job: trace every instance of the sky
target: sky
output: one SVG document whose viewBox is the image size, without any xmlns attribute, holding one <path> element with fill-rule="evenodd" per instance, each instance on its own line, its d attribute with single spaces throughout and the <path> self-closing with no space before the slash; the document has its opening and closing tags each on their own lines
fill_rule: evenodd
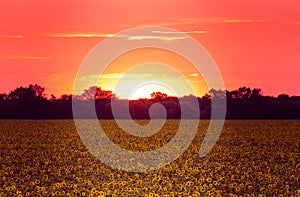
<svg viewBox="0 0 300 197">
<path fill-rule="evenodd" d="M 58 97 L 65 93 L 69 94 L 73 92 L 73 85 L 80 65 L 89 52 L 100 42 L 121 31 L 131 28 L 147 26 L 160 26 L 172 28 L 185 33 L 199 42 L 210 54 L 216 63 L 222 75 L 226 90 L 233 90 L 243 86 L 262 89 L 264 95 L 271 95 L 276 96 L 281 93 L 292 95 L 300 95 L 300 2 L 296 0 L 253 1 L 223 0 L 217 1 L 187 0 L 183 1 L 173 0 L 156 1 L 150 0 L 134 0 L 128 1 L 122 0 L 108 1 L 92 0 L 86 1 L 26 0 L 0 1 L 0 92 L 8 93 L 16 87 L 36 83 L 44 87 L 47 94 L 53 94 Z M 136 57 L 144 57 L 141 63 L 151 59 L 146 50 L 127 55 L 124 61 L 121 57 L 116 60 L 119 64 L 111 65 L 103 75 L 106 79 L 99 85 L 104 89 L 111 89 L 125 72 L 125 62 L 134 67 Z M 182 63 L 178 68 L 183 75 L 196 89 L 196 94 L 201 95 L 205 88 L 202 82 L 201 73 L 194 72 L 191 65 Z M 174 54 L 158 57 L 160 53 L 153 52 L 157 57 L 156 61 L 160 61 L 174 65 L 174 61 L 162 60 L 176 58 Z M 152 80 L 160 76 L 156 73 L 151 73 L 148 68 L 147 72 L 153 76 Z M 144 88 L 150 88 L 148 83 Z"/>
</svg>

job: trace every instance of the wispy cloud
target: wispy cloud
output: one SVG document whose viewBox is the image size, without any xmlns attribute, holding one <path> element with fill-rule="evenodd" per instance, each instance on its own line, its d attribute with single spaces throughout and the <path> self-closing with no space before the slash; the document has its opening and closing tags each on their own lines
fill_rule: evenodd
<svg viewBox="0 0 300 197">
<path fill-rule="evenodd" d="M 153 39 L 157 39 L 167 41 L 177 40 L 180 39 L 184 39 L 184 37 L 164 36 L 158 36 L 146 35 L 136 36 L 118 35 L 109 33 L 89 32 L 71 32 L 67 33 L 49 33 L 28 35 L 16 34 L 0 34 L 0 38 L 15 39 L 20 39 L 30 37 L 41 37 L 64 38 L 99 38 L 118 37 L 122 37 L 129 40 L 138 40 Z M 265 22 L 265 20 L 259 19 L 235 18 L 225 17 L 227 18 L 180 18 L 176 19 L 172 18 L 151 18 L 151 21 L 155 21 L 153 22 L 146 22 L 142 24 L 128 25 L 124 24 L 119 26 L 129 27 L 144 26 L 168 26 L 189 25 L 203 23 L 260 23 Z M 203 30 L 188 30 L 181 33 L 190 34 L 202 34 L 209 33 L 209 31 Z M 172 32 L 158 32 L 156 33 L 171 34 L 175 34 Z M 291 21 L 290 23 L 296 24 L 300 24 L 300 21 Z M 149 20 L 150 21 L 150 17 Z"/>
<path fill-rule="evenodd" d="M 60 38 L 93 38 L 102 37 L 102 38 L 111 37 L 115 35 L 113 34 L 97 33 L 96 33 L 54 33 L 50 34 L 42 34 L 41 36 L 49 37 Z"/>
<path fill-rule="evenodd" d="M 0 55 L 0 59 L 14 60 L 19 59 L 23 59 L 27 60 L 25 59 L 32 60 L 42 60 L 51 59 L 51 57 L 47 56 L 32 56 L 24 55 L 26 56 L 22 55 L 23 56 L 17 55 L 10 55 L 12 56 L 4 55 Z"/>
<path fill-rule="evenodd" d="M 222 21 L 222 19 L 218 22 L 229 23 L 260 23 L 265 22 L 264 20 L 256 19 L 223 19 Z"/>
<path fill-rule="evenodd" d="M 106 73 L 108 74 L 96 75 L 89 75 L 83 76 L 79 78 L 79 81 L 92 81 L 101 79 L 102 80 L 117 80 L 123 78 L 131 79 L 142 78 L 149 78 L 158 77 L 154 74 L 142 73 Z"/>
<path fill-rule="evenodd" d="M 179 33 L 192 34 L 205 34 L 209 32 L 205 30 L 194 30 L 192 31 L 182 31 Z M 153 33 L 169 34 L 178 34 L 178 32 L 166 31 L 153 31 Z"/>
<path fill-rule="evenodd" d="M 23 38 L 26 36 L 22 35 L 0 35 L 0 38 L 5 38 L 18 39 Z"/>
<path fill-rule="evenodd" d="M 31 35 L 29 35 L 29 37 L 34 37 L 55 38 L 109 38 L 107 37 L 123 38 L 127 40 L 156 40 L 169 41 L 186 39 L 187 37 L 182 35 L 177 33 L 179 32 L 175 32 L 153 31 L 152 34 L 146 35 L 148 34 L 142 35 L 126 35 L 106 33 L 87 32 L 81 33 L 77 33 L 73 32 L 67 33 L 46 33 Z M 202 30 L 193 30 L 189 31 L 184 31 L 180 33 L 191 34 L 203 34 L 208 33 L 208 31 Z M 28 37 L 28 36 L 22 35 L 0 35 L 0 38 L 12 38 L 19 39 Z"/>
<path fill-rule="evenodd" d="M 105 74 L 101 75 L 101 78 L 104 79 L 118 79 L 122 78 L 123 74 L 121 73 L 111 73 L 109 74 Z M 100 77 L 98 76 L 97 76 L 95 77 Z"/>
<path fill-rule="evenodd" d="M 175 40 L 184 39 L 187 37 L 181 36 L 171 36 L 153 35 L 126 35 L 114 34 L 96 33 L 56 33 L 52 34 L 48 34 L 43 36 L 58 38 L 99 38 L 97 37 L 105 38 L 109 37 L 122 38 L 129 40 L 157 40 L 170 41 Z"/>
<path fill-rule="evenodd" d="M 198 77 L 199 75 L 197 73 L 193 73 L 188 76 L 192 77 Z"/>
<path fill-rule="evenodd" d="M 264 20 L 258 19 L 253 19 L 235 18 L 229 18 L 225 17 L 227 18 L 191 18 L 183 19 L 182 22 L 187 24 L 202 23 L 259 23 L 264 22 Z"/>
<path fill-rule="evenodd" d="M 204 23 L 260 23 L 265 22 L 265 20 L 259 19 L 236 18 L 231 17 L 224 17 L 220 18 L 180 18 L 176 19 L 172 18 L 151 18 L 151 21 L 154 21 L 142 24 L 138 24 L 138 26 L 167 26 L 172 27 L 170 26 L 188 25 Z M 120 25 L 123 26 L 132 27 L 136 25 Z M 189 32 L 188 30 L 187 34 Z M 191 34 L 193 32 L 192 30 Z"/>
<path fill-rule="evenodd" d="M 159 36 L 153 35 L 149 36 L 145 35 L 143 36 L 127 36 L 123 37 L 126 38 L 128 40 L 157 40 L 168 41 L 179 40 L 186 39 L 186 36 Z M 119 35 L 118 37 L 120 37 Z"/>
<path fill-rule="evenodd" d="M 167 76 L 166 74 L 156 73 L 105 73 L 107 74 L 97 75 L 93 75 L 95 74 L 83 76 L 78 79 L 81 81 L 86 81 L 105 80 L 118 80 L 122 78 L 133 80 L 138 78 L 149 79 L 163 78 Z M 186 74 L 185 77 L 190 78 L 199 79 L 200 76 L 204 77 L 203 76 L 203 74 L 192 73 L 190 74 Z M 177 79 L 181 79 L 180 80 L 184 78 L 184 76 L 181 76 Z M 167 77 L 170 78 L 170 77 L 171 76 Z"/>
</svg>

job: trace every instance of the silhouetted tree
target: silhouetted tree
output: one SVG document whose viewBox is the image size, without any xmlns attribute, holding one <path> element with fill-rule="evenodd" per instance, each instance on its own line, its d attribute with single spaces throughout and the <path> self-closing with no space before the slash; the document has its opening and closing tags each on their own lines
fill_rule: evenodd
<svg viewBox="0 0 300 197">
<path fill-rule="evenodd" d="M 108 99 L 115 98 L 115 94 L 111 93 L 113 92 L 111 91 L 102 90 L 101 87 L 93 86 L 86 89 L 85 89 L 83 93 L 79 96 L 79 99 L 83 100 L 100 99 Z"/>
<path fill-rule="evenodd" d="M 7 98 L 8 100 L 8 95 L 4 93 L 1 93 L 0 96 L 0 103 L 6 102 Z"/>
<path fill-rule="evenodd" d="M 53 101 L 57 99 L 55 95 L 51 94 L 51 96 L 50 100 Z"/>
<path fill-rule="evenodd" d="M 11 100 L 17 100 L 23 102 L 29 102 L 35 100 L 46 99 L 46 97 L 44 93 L 44 88 L 36 84 L 34 85 L 30 85 L 27 87 L 25 87 L 21 86 L 10 92 L 9 96 L 8 94 L 8 99 Z"/>
<path fill-rule="evenodd" d="M 61 95 L 61 96 L 59 100 L 64 101 L 72 101 L 72 94 L 65 94 Z"/>
<path fill-rule="evenodd" d="M 260 98 L 261 98 L 262 94 L 262 90 L 257 88 L 254 88 L 252 91 L 251 98 L 255 99 Z"/>
<path fill-rule="evenodd" d="M 36 84 L 25 87 L 21 86 L 16 88 L 8 94 L 4 93 L 0 94 L 0 118 L 29 118 L 33 119 L 42 118 L 73 118 L 72 111 L 72 101 L 78 102 L 83 107 L 87 106 L 95 98 L 95 107 L 98 118 L 109 119 L 114 119 L 111 107 L 111 100 L 115 99 L 117 105 L 122 109 L 128 107 L 127 103 L 129 102 L 129 110 L 132 118 L 139 119 L 149 119 L 149 109 L 152 104 L 158 102 L 165 107 L 167 114 L 167 118 L 181 118 L 181 108 L 180 104 L 188 108 L 191 112 L 197 108 L 194 107 L 200 107 L 200 118 L 210 118 L 213 99 L 227 99 L 227 111 L 226 118 L 231 119 L 293 119 L 300 118 L 300 96 L 290 96 L 286 94 L 281 94 L 276 97 L 262 95 L 262 90 L 257 88 L 252 89 L 247 87 L 243 87 L 230 91 L 216 90 L 212 89 L 209 93 L 200 98 L 190 95 L 179 98 L 175 97 L 171 97 L 164 93 L 160 92 L 153 92 L 150 99 L 142 99 L 131 101 L 118 99 L 115 94 L 110 91 L 103 90 L 99 87 L 91 87 L 86 90 L 79 96 L 75 96 L 68 94 L 64 94 L 57 98 L 53 94 L 48 100 L 44 92 L 46 89 Z M 200 106 L 195 106 L 189 101 L 196 98 Z M 83 118 L 92 118 L 92 115 L 87 111 Z"/>
<path fill-rule="evenodd" d="M 164 93 L 160 92 L 155 92 L 151 93 L 151 99 L 158 101 L 161 101 L 169 97 L 168 96 L 168 95 Z"/>
<path fill-rule="evenodd" d="M 216 99 L 224 99 L 226 96 L 226 91 L 224 90 L 219 90 L 221 89 L 218 90 L 212 89 L 209 91 L 211 98 Z"/>
</svg>

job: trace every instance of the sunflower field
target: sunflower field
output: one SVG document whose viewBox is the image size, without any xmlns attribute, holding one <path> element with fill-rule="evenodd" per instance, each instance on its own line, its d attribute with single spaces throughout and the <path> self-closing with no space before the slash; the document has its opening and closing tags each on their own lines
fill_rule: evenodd
<svg viewBox="0 0 300 197">
<path fill-rule="evenodd" d="M 82 142 L 78 134 L 73 120 L 0 120 L 0 196 L 114 196 L 143 196 L 147 197 L 162 196 L 264 196 L 300 196 L 300 120 L 226 120 L 225 124 L 220 137 L 211 151 L 203 158 L 197 157 L 209 123 L 209 120 L 201 120 L 196 136 L 186 151 L 175 161 L 159 169 L 142 173 L 128 172 L 108 167 L 89 152 Z M 178 128 L 180 120 L 166 120 L 165 124 L 160 131 L 149 137 L 143 138 L 129 135 L 118 128 L 115 120 L 100 120 L 99 123 L 112 141 L 122 148 L 134 151 L 148 151 L 162 147 L 170 141 Z M 148 120 L 136 120 L 141 124 L 146 124 Z"/>
</svg>

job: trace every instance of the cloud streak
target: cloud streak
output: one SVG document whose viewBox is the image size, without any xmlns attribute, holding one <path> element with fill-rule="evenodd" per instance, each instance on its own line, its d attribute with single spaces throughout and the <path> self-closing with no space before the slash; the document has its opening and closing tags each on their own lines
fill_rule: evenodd
<svg viewBox="0 0 300 197">
<path fill-rule="evenodd" d="M 142 78 L 154 78 L 158 76 L 154 74 L 142 73 L 106 73 L 108 74 L 96 75 L 89 75 L 83 76 L 78 79 L 81 81 L 94 81 L 95 79 L 100 80 L 109 80 L 125 78 L 131 79 Z"/>
<path fill-rule="evenodd" d="M 52 34 L 41 35 L 46 37 L 61 38 L 96 38 L 101 37 L 99 38 L 103 37 L 102 38 L 110 37 L 114 36 L 114 34 L 110 34 L 94 33 L 54 33 Z"/>
<path fill-rule="evenodd" d="M 254 19 L 225 19 L 223 20 L 218 21 L 218 20 L 215 22 L 226 23 L 261 23 L 265 22 L 264 20 Z"/>
<path fill-rule="evenodd" d="M 188 76 L 192 77 L 198 77 L 199 75 L 197 73 L 193 73 Z"/>
<path fill-rule="evenodd" d="M 196 30 L 192 31 L 182 31 L 179 33 L 190 34 L 205 34 L 209 32 L 210 31 L 202 30 Z M 166 31 L 153 31 L 153 33 L 169 34 L 178 34 L 178 32 Z"/>
<path fill-rule="evenodd" d="M 265 22 L 265 20 L 259 19 L 254 19 L 236 18 L 189 18 L 187 19 L 183 19 L 183 23 L 189 24 L 204 23 L 260 23 Z"/>
<path fill-rule="evenodd" d="M 107 38 L 111 37 L 122 38 L 129 40 L 153 40 L 153 39 L 165 41 L 170 41 L 183 39 L 187 38 L 181 35 L 175 36 L 176 32 L 163 32 L 158 31 L 154 32 L 162 35 L 134 35 L 136 36 L 129 35 L 120 35 L 108 33 L 90 32 L 78 32 L 56 33 L 50 33 L 27 35 L 19 35 L 11 34 L 13 35 L 8 34 L 0 35 L 0 40 L 1 38 L 10 39 L 20 39 L 30 37 L 34 37 L 57 38 Z M 257 19 L 232 18 L 179 18 L 181 19 L 167 18 L 161 19 L 151 18 L 152 21 L 158 21 L 156 22 L 150 22 L 138 25 L 139 24 L 133 25 L 120 25 L 125 27 L 148 26 L 171 26 L 186 25 L 190 25 L 202 23 L 260 23 L 265 22 L 265 20 Z M 189 30 L 187 31 L 182 31 L 182 33 L 189 34 L 205 34 L 211 32 L 206 30 Z M 300 21 L 291 21 L 290 23 L 296 24 L 300 24 Z"/>
<path fill-rule="evenodd" d="M 13 56 L 15 55 L 9 56 L 1 56 L 0 54 L 0 59 L 12 60 L 16 60 L 20 59 L 21 61 L 21 59 L 26 60 L 44 60 L 51 59 L 51 57 L 47 56 L 26 56 L 28 55 L 24 56 L 17 56 L 19 55 Z"/>
<path fill-rule="evenodd" d="M 79 78 L 80 81 L 85 81 L 104 80 L 118 80 L 122 78 L 133 79 L 141 78 L 146 79 L 154 79 L 159 78 L 166 77 L 166 74 L 156 73 L 105 73 L 107 74 L 97 75 L 94 74 L 90 75 L 86 75 Z M 203 76 L 202 74 L 192 73 L 191 74 L 187 74 L 183 77 L 192 78 L 197 78 Z M 181 77 L 180 78 L 177 78 L 181 80 L 183 76 L 179 76 Z"/>
<path fill-rule="evenodd" d="M 170 18 L 162 18 L 164 19 L 158 18 L 160 19 L 155 18 L 151 18 L 152 21 L 158 21 L 156 22 L 152 22 L 144 24 L 140 24 L 139 26 L 143 26 L 147 25 L 154 26 L 171 26 L 186 25 L 190 25 L 204 23 L 261 23 L 265 22 L 265 20 L 259 19 L 254 19 L 236 18 L 225 17 L 221 18 L 182 18 L 178 19 Z M 123 26 L 135 26 L 133 25 L 120 25 Z"/>
<path fill-rule="evenodd" d="M 60 38 L 103 38 L 113 37 L 118 38 L 123 38 L 127 40 L 157 40 L 170 41 L 184 39 L 187 37 L 183 36 L 172 36 L 154 35 L 125 35 L 111 34 L 93 33 L 57 33 L 53 34 L 49 34 L 45 36 L 47 37 Z"/>
<path fill-rule="evenodd" d="M 186 36 L 160 36 L 152 35 L 150 36 L 145 35 L 141 36 L 124 36 L 125 39 L 130 40 L 157 40 L 168 41 L 179 40 L 186 39 Z M 122 36 L 116 36 L 119 37 L 124 37 Z"/>
<path fill-rule="evenodd" d="M 5 38 L 18 39 L 25 38 L 25 36 L 23 35 L 0 35 L 0 38 Z"/>
</svg>

